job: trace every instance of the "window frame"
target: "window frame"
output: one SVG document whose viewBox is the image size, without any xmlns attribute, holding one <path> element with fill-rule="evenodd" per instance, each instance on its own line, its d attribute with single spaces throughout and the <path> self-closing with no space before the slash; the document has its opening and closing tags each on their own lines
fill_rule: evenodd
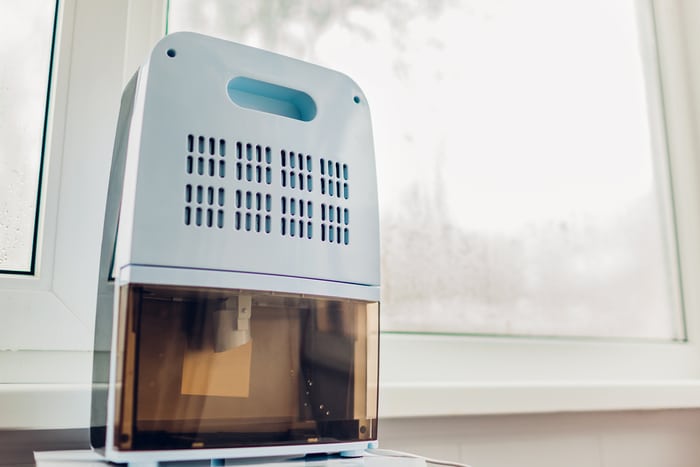
<svg viewBox="0 0 700 467">
<path fill-rule="evenodd" d="M 36 265 L 32 276 L 0 272 L 0 303 L 10 304 L 0 312 L 6 325 L 0 328 L 0 348 L 18 351 L 92 351 L 98 261 L 107 185 L 121 90 L 155 40 L 149 41 L 143 34 L 155 35 L 150 26 L 141 24 L 139 19 L 155 17 L 152 10 L 163 2 L 113 2 L 97 5 L 77 0 L 60 0 L 55 36 L 54 65 L 47 117 L 46 149 L 42 167 L 44 175 L 40 189 L 42 193 L 36 249 Z M 113 34 L 99 46 L 99 37 L 108 32 Z M 84 254 L 75 255 L 75 246 L 79 244 Z M 109 103 L 108 112 L 100 106 Z M 20 316 L 12 310 L 22 310 Z M 0 381 L 12 379 L 6 375 Z M 144 6 L 151 7 L 144 13 Z"/>
<path fill-rule="evenodd" d="M 58 208 L 58 197 L 54 195 L 59 191 L 67 108 L 70 70 L 69 65 L 72 54 L 72 33 L 75 1 L 59 1 L 55 24 L 51 79 L 49 86 L 45 122 L 43 153 L 40 169 L 42 175 L 38 189 L 40 194 L 37 210 L 40 214 L 36 220 L 34 245 L 35 255 L 33 272 L 29 274 L 21 274 L 13 272 L 0 272 L 0 302 L 11 305 L 2 310 L 3 314 L 22 309 L 32 318 L 38 317 L 37 310 L 42 307 L 49 307 L 57 314 L 62 314 L 60 299 L 52 290 L 56 242 Z M 7 338 L 19 331 L 11 316 L 3 316 L 4 322 L 11 321 L 0 332 L 1 347 L 17 351 L 21 348 L 7 343 Z"/>
<path fill-rule="evenodd" d="M 0 313 L 4 324 L 0 329 L 0 348 L 16 350 L 0 353 L 0 407 L 24 407 L 27 396 L 46 409 L 40 416 L 2 417 L 2 427 L 55 428 L 84 427 L 88 424 L 90 371 L 98 260 L 110 159 L 121 90 L 164 31 L 168 4 L 165 0 L 137 0 L 101 2 L 61 0 L 59 14 L 45 161 L 35 276 L 0 275 Z M 659 53 L 661 99 L 658 103 L 667 133 L 654 143 L 668 148 L 686 318 L 687 339 L 682 342 L 654 342 L 400 334 L 381 334 L 380 386 L 380 417 L 395 417 L 700 407 L 700 286 L 700 244 L 700 167 L 696 157 L 700 95 L 692 90 L 693 76 L 700 77 L 700 36 L 700 4 L 682 0 L 652 0 L 653 16 Z M 67 414 L 60 406 L 83 404 Z M 80 245 L 81 254 L 75 255 L 75 245 Z"/>
</svg>

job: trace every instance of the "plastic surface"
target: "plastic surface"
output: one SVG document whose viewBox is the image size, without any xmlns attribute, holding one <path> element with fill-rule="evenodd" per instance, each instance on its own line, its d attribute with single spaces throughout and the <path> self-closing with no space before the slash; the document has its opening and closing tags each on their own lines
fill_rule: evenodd
<svg viewBox="0 0 700 467">
<path fill-rule="evenodd" d="M 376 177 L 369 110 L 364 96 L 357 104 L 353 97 L 363 94 L 354 82 L 340 73 L 268 52 L 192 33 L 178 33 L 165 37 L 156 47 L 140 74 L 129 140 L 117 249 L 117 266 L 148 265 L 273 274 L 379 286 L 379 238 Z M 302 110 L 315 102 L 316 116 L 308 122 L 239 106 L 228 97 L 228 86 L 232 82 L 247 83 L 239 88 L 289 101 Z M 169 50 L 177 51 L 174 57 L 167 55 Z M 269 90 L 287 89 L 286 94 Z M 252 82 L 268 84 L 252 86 Z"/>
<path fill-rule="evenodd" d="M 119 336 L 118 354 L 123 356 L 123 371 L 117 385 L 116 439 L 119 450 L 196 449 L 369 441 L 377 437 L 377 415 L 378 303 L 255 291 L 129 284 L 121 289 L 120 314 L 124 336 Z M 233 339 L 241 330 L 248 334 L 248 339 Z"/>
<path fill-rule="evenodd" d="M 257 459 L 247 462 L 243 460 L 228 462 L 224 461 L 224 465 L 267 467 L 406 467 L 425 467 L 425 460 L 402 457 L 392 457 L 375 455 L 358 458 L 340 458 L 335 456 L 323 457 L 283 459 L 270 459 L 266 461 Z M 51 452 L 36 452 L 35 456 L 37 467 L 65 467 L 78 465 L 82 467 L 101 467 L 109 464 L 90 451 L 55 451 Z M 200 462 L 188 462 L 181 465 L 189 467 L 210 467 L 212 461 L 202 461 Z M 158 466 L 157 462 L 150 463 L 142 462 L 134 462 L 129 465 L 151 465 Z M 171 467 L 176 467 L 177 464 L 167 463 Z"/>
</svg>

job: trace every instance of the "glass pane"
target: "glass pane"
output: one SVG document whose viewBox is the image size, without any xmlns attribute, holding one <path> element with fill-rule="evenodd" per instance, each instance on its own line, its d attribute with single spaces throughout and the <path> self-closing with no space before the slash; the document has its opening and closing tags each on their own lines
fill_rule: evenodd
<svg viewBox="0 0 700 467">
<path fill-rule="evenodd" d="M 57 5 L 55 0 L 10 0 L 0 2 L 0 107 L 0 271 L 29 272 L 33 270 L 33 259 L 36 217 L 43 144 L 55 15 Z"/>
<path fill-rule="evenodd" d="M 376 439 L 378 342 L 378 303 L 234 290 L 189 288 L 183 287 L 130 285 L 122 287 L 120 317 L 125 318 L 121 367 L 121 395 L 118 409 L 117 445 L 124 450 L 202 448 L 342 442 Z"/>
<path fill-rule="evenodd" d="M 277 1 L 238 3 L 214 1 L 170 0 L 169 31 L 194 30 L 291 55 L 348 73 L 363 87 L 372 109 L 381 203 L 383 315 L 382 330 L 453 333 L 684 339 L 673 223 L 665 155 L 653 149 L 663 130 L 649 123 L 661 120 L 647 98 L 658 94 L 652 55 L 644 45 L 654 44 L 653 32 L 639 27 L 637 6 L 650 7 L 638 1 L 484 0 L 441 2 L 398 0 L 382 2 L 297 2 Z"/>
</svg>

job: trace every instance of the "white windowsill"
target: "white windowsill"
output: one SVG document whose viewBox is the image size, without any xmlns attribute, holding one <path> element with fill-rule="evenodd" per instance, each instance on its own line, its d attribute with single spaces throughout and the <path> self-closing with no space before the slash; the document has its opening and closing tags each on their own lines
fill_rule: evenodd
<svg viewBox="0 0 700 467">
<path fill-rule="evenodd" d="M 380 418 L 397 418 L 420 417 L 596 411 L 679 409 L 700 407 L 700 381 L 691 380 L 661 381 L 615 382 L 545 383 L 541 382 L 460 384 L 445 385 L 431 384 L 383 385 L 380 390 Z M 0 429 L 58 429 L 85 428 L 89 426 L 90 399 L 90 384 L 0 384 Z"/>
<path fill-rule="evenodd" d="M 436 384 L 425 383 L 413 384 L 391 384 L 382 386 L 380 392 L 380 416 L 388 418 L 467 415 L 481 415 L 538 413 L 625 410 L 677 409 L 700 407 L 700 380 L 676 380 L 671 381 L 599 382 L 516 382 Z"/>
<path fill-rule="evenodd" d="M 0 430 L 11 429 L 56 429 L 85 428 L 89 426 L 90 414 L 90 385 L 86 384 L 0 384 Z"/>
</svg>

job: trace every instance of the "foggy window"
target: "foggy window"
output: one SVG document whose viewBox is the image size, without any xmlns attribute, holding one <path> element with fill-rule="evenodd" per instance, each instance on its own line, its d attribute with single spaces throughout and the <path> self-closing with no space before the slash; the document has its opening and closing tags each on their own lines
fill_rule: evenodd
<svg viewBox="0 0 700 467">
<path fill-rule="evenodd" d="M 342 71 L 352 77 L 365 91 L 372 113 L 378 171 L 382 236 L 382 331 L 513 335 L 615 337 L 673 340 L 684 338 L 673 216 L 658 84 L 651 5 L 631 0 L 564 1 L 558 0 L 419 1 L 409 0 L 325 2 L 289 1 L 241 2 L 170 0 L 168 31 L 192 30 L 267 49 Z"/>
<path fill-rule="evenodd" d="M 45 125 L 49 88 L 52 49 L 57 2 L 53 0 L 10 0 L 0 2 L 0 97 L 0 272 L 33 273 L 40 176 L 45 136 Z"/>
</svg>

